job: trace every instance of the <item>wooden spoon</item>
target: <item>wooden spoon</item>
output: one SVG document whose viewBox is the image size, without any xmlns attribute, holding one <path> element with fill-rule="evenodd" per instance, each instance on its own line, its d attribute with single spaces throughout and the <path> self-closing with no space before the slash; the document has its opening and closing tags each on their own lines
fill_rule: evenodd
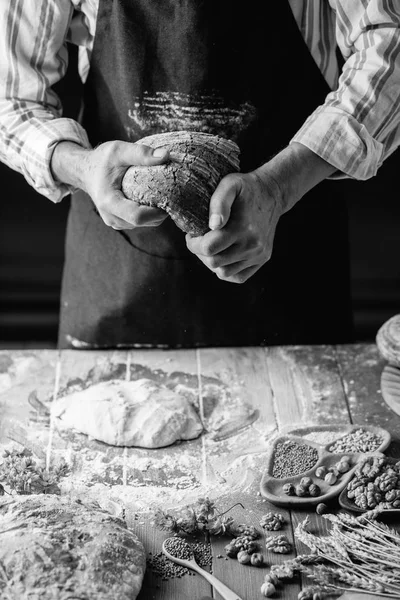
<svg viewBox="0 0 400 600">
<path fill-rule="evenodd" d="M 186 567 L 195 571 L 208 581 L 214 588 L 220 594 L 224 600 L 242 600 L 237 594 L 228 588 L 228 587 L 215 577 L 206 571 L 201 568 L 196 562 L 193 555 L 191 559 L 181 559 L 174 556 L 168 552 L 165 547 L 165 543 L 170 539 L 175 539 L 173 538 L 169 538 L 163 542 L 162 549 L 163 553 L 172 561 L 184 567 Z"/>
</svg>

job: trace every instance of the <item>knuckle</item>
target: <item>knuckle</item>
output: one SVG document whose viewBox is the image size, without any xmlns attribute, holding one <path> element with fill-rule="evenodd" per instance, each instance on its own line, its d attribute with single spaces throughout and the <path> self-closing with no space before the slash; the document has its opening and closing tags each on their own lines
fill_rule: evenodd
<svg viewBox="0 0 400 600">
<path fill-rule="evenodd" d="M 109 141 L 102 144 L 99 148 L 104 159 L 108 160 L 114 155 L 118 152 L 121 143 L 118 141 L 112 140 L 114 141 Z"/>
<path fill-rule="evenodd" d="M 220 265 L 221 260 L 220 257 L 216 256 L 211 256 L 207 261 L 211 269 L 217 269 Z"/>
<path fill-rule="evenodd" d="M 236 173 L 230 173 L 224 177 L 224 182 L 230 185 L 234 186 L 241 182 L 243 178 L 244 177 L 240 174 Z"/>
<path fill-rule="evenodd" d="M 215 254 L 216 250 L 216 248 L 215 243 L 209 240 L 204 240 L 201 248 L 203 255 L 207 257 L 211 257 Z"/>
<path fill-rule="evenodd" d="M 146 145 L 142 144 L 138 142 L 134 144 L 136 153 L 136 160 L 142 164 L 146 166 L 146 165 L 151 158 L 153 154 L 153 149 L 150 147 Z"/>
<path fill-rule="evenodd" d="M 229 268 L 225 266 L 226 267 L 219 267 L 216 271 L 217 276 L 221 279 L 222 279 L 226 280 L 229 276 Z"/>
<path fill-rule="evenodd" d="M 244 283 L 247 279 L 246 275 L 240 273 L 238 274 L 237 274 L 230 279 L 231 282 L 239 285 Z"/>
<path fill-rule="evenodd" d="M 104 222 L 107 226 L 111 227 L 113 226 L 114 222 L 111 216 L 107 215 L 103 215 L 102 217 Z"/>
</svg>

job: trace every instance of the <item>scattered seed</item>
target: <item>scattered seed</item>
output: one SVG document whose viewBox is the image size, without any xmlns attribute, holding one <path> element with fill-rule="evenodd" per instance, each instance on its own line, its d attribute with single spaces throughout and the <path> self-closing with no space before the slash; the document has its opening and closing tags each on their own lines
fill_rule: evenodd
<svg viewBox="0 0 400 600">
<path fill-rule="evenodd" d="M 189 554 L 189 558 L 193 555 L 197 563 L 201 568 L 211 567 L 212 563 L 212 554 L 211 545 L 198 542 L 193 544 L 189 544 L 182 538 L 177 537 L 175 538 L 170 538 L 173 542 L 168 541 L 166 548 L 170 553 L 181 558 L 185 558 L 184 554 Z M 178 565 L 167 558 L 161 551 L 148 557 L 147 561 L 147 565 L 155 575 L 159 577 L 163 580 L 167 580 L 173 578 L 179 578 L 185 575 L 193 575 L 192 571 L 185 567 Z M 178 554 L 179 551 L 183 552 L 179 557 Z M 184 551 L 183 546 L 187 546 Z"/>
</svg>

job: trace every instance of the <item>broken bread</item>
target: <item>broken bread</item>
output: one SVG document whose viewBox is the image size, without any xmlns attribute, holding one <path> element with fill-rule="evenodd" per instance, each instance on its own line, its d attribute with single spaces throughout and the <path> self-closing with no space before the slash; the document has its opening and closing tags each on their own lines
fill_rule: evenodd
<svg viewBox="0 0 400 600">
<path fill-rule="evenodd" d="M 138 143 L 154 148 L 166 148 L 170 154 L 170 161 L 162 165 L 149 167 L 141 166 L 132 166 L 126 171 L 122 183 L 122 190 L 125 196 L 139 204 L 164 209 L 180 229 L 194 236 L 204 235 L 209 229 L 208 224 L 210 198 L 222 178 L 228 174 L 239 170 L 239 147 L 232 141 L 219 136 L 200 132 L 179 131 L 153 135 L 141 139 Z"/>
</svg>

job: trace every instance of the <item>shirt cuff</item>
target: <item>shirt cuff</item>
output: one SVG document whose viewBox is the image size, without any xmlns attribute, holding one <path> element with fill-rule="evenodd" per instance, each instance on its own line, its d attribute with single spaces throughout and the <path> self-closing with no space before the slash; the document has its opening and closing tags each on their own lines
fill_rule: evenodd
<svg viewBox="0 0 400 600">
<path fill-rule="evenodd" d="M 383 161 L 384 145 L 372 137 L 364 125 L 359 123 L 356 119 L 342 110 L 324 105 L 317 108 L 306 121 L 290 142 L 298 142 L 307 147 L 327 162 L 338 169 L 329 179 L 339 179 L 348 177 L 359 180 L 367 180 L 376 174 Z"/>
<path fill-rule="evenodd" d="M 40 193 L 54 202 L 59 202 L 66 196 L 76 191 L 76 187 L 57 181 L 53 176 L 50 165 L 54 149 L 59 142 L 66 141 L 74 142 L 88 149 L 92 148 L 85 130 L 79 123 L 71 119 L 62 118 L 45 121 L 36 120 L 35 127 L 31 128 L 23 144 L 22 171 L 27 181 Z"/>
</svg>

